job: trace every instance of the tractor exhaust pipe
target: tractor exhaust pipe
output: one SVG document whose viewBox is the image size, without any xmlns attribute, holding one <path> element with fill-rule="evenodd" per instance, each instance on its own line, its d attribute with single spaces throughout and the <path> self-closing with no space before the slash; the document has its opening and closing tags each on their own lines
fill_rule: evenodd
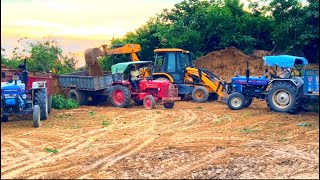
<svg viewBox="0 0 320 180">
<path fill-rule="evenodd" d="M 247 84 L 249 79 L 250 74 L 249 67 L 249 63 L 250 62 L 246 61 L 247 65 L 246 72 L 246 74 Z"/>
</svg>

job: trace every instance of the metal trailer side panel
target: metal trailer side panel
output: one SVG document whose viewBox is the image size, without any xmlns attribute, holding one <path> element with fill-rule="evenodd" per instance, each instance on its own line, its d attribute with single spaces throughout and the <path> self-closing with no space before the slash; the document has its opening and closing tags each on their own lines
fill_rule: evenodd
<svg viewBox="0 0 320 180">
<path fill-rule="evenodd" d="M 108 74 L 105 74 L 101 76 L 87 76 L 86 72 L 79 72 L 75 73 L 64 75 L 59 76 L 60 86 L 60 87 L 65 88 L 75 88 L 81 90 L 95 91 L 98 90 L 105 89 L 111 86 L 112 84 L 112 75 Z"/>
</svg>

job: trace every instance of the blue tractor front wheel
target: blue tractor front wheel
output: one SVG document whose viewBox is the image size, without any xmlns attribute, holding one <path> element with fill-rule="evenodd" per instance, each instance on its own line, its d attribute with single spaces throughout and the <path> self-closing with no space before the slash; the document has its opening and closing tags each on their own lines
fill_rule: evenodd
<svg viewBox="0 0 320 180">
<path fill-rule="evenodd" d="M 230 109 L 233 110 L 239 110 L 243 108 L 245 103 L 245 98 L 241 93 L 237 92 L 234 92 L 230 94 L 227 100 L 227 104 Z"/>
</svg>

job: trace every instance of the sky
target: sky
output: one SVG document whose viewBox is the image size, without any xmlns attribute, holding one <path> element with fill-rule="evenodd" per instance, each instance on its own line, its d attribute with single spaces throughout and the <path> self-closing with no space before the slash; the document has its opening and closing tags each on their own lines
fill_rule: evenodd
<svg viewBox="0 0 320 180">
<path fill-rule="evenodd" d="M 11 56 L 11 52 L 13 48 L 19 46 L 18 39 L 23 37 L 27 37 L 29 42 L 41 41 L 45 37 L 52 36 L 56 38 L 64 52 L 78 53 L 79 57 L 86 48 L 96 47 L 109 42 L 113 37 L 117 38 L 121 38 L 128 32 L 133 31 L 145 23 L 152 17 L 161 12 L 165 8 L 171 9 L 173 5 L 183 0 L 1 0 L 1 45 L 6 51 L 6 56 Z M 80 57 L 80 65 L 83 65 L 84 59 Z"/>
</svg>

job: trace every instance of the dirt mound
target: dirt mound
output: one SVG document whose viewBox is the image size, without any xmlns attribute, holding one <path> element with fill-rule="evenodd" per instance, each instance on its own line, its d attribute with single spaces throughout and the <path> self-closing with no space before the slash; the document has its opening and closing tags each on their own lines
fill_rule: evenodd
<svg viewBox="0 0 320 180">
<path fill-rule="evenodd" d="M 251 56 L 247 55 L 243 52 L 234 47 L 228 47 L 218 51 L 214 51 L 206 55 L 201 57 L 194 61 L 195 66 L 198 68 L 206 69 L 210 71 L 224 79 L 229 82 L 237 71 L 240 75 L 245 75 L 246 65 L 246 61 L 248 60 L 251 75 L 260 76 L 264 74 L 263 62 L 262 58 L 255 58 Z"/>
<path fill-rule="evenodd" d="M 98 59 L 98 57 L 103 55 L 103 51 L 99 48 L 88 48 L 90 49 L 86 49 L 84 54 L 85 58 L 85 62 L 88 68 L 89 76 L 98 76 L 103 74 L 102 69 L 99 64 Z"/>
</svg>

